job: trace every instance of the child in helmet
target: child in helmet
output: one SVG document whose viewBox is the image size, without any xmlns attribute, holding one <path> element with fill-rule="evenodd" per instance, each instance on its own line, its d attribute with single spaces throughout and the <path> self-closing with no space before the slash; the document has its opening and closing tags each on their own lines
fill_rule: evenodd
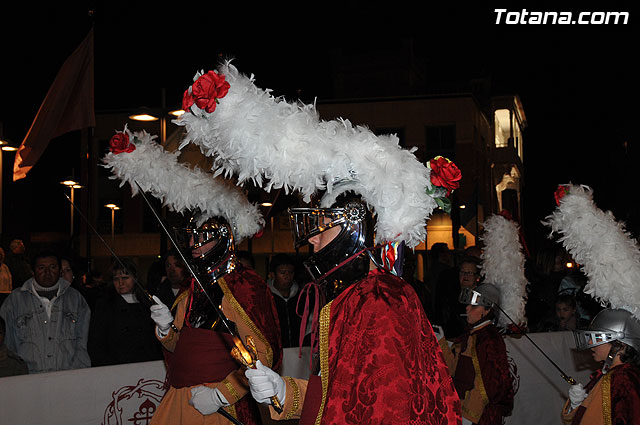
<svg viewBox="0 0 640 425">
<path fill-rule="evenodd" d="M 591 376 L 590 382 L 584 387 L 580 384 L 572 385 L 569 391 L 569 397 L 562 411 L 562 419 L 565 424 L 609 424 L 624 425 L 638 423 L 640 415 L 640 322 L 629 311 L 622 309 L 606 309 L 597 314 L 588 328 L 574 331 L 577 350 L 591 349 L 594 360 L 603 363 L 603 367 Z"/>
<path fill-rule="evenodd" d="M 450 348 L 445 338 L 438 338 L 462 405 L 463 424 L 502 424 L 503 417 L 512 412 L 514 393 L 507 356 L 505 342 L 494 322 L 498 315 L 499 289 L 491 283 L 484 283 L 474 288 L 463 288 L 460 294 L 459 301 L 466 306 L 468 328 L 466 333 L 454 341 Z"/>
</svg>

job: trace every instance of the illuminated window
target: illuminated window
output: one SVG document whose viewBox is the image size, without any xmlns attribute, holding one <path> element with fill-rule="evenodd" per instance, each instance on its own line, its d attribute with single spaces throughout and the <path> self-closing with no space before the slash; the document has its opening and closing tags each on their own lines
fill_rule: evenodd
<svg viewBox="0 0 640 425">
<path fill-rule="evenodd" d="M 510 113 L 508 109 L 500 109 L 495 111 L 495 117 L 494 121 L 495 125 L 495 148 L 503 148 L 508 147 L 511 132 L 510 117 Z"/>
</svg>

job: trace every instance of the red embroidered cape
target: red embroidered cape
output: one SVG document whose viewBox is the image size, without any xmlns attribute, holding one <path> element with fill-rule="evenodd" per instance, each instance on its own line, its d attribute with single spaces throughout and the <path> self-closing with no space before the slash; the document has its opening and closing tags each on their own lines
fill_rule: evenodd
<svg viewBox="0 0 640 425">
<path fill-rule="evenodd" d="M 324 407 L 322 411 L 322 424 L 385 424 L 407 424 L 424 425 L 460 424 L 460 404 L 441 351 L 430 324 L 413 289 L 402 279 L 381 271 L 374 271 L 361 281 L 348 288 L 326 308 L 330 308 L 330 321 L 325 339 L 328 351 L 323 350 L 322 322 L 321 327 L 321 363 L 326 362 L 322 369 Z"/>
<path fill-rule="evenodd" d="M 242 307 L 254 324 L 258 326 L 265 337 L 271 346 L 273 353 L 273 362 L 272 369 L 276 370 L 280 367 L 282 360 L 282 347 L 280 326 L 276 306 L 271 292 L 264 280 L 253 270 L 238 266 L 235 271 L 223 276 L 223 278 L 235 298 Z"/>
</svg>

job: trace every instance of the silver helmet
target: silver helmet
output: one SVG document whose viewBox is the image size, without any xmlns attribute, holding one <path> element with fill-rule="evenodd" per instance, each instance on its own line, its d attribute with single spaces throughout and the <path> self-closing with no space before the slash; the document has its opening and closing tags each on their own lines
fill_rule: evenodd
<svg viewBox="0 0 640 425">
<path fill-rule="evenodd" d="M 235 268 L 236 263 L 234 237 L 230 225 L 220 218 L 209 218 L 203 223 L 197 226 L 198 218 L 193 216 L 186 227 L 174 229 L 179 243 L 199 275 L 207 275 L 215 279 L 229 272 Z"/>
<path fill-rule="evenodd" d="M 500 304 L 500 291 L 498 287 L 491 283 L 483 283 L 474 288 L 462 288 L 462 289 L 459 295 L 459 302 L 463 304 L 472 305 L 478 305 L 490 308 Z"/>
<path fill-rule="evenodd" d="M 632 313 L 624 309 L 604 309 L 596 315 L 587 329 L 581 329 L 573 331 L 577 350 L 583 350 L 614 341 L 619 341 L 634 348 L 635 350 L 640 351 L 640 321 L 633 317 Z"/>
<path fill-rule="evenodd" d="M 373 246 L 373 231 L 371 223 L 371 214 L 364 203 L 359 201 L 349 200 L 342 206 L 336 206 L 329 208 L 290 208 L 289 212 L 292 231 L 296 248 L 308 243 L 310 238 L 332 228 L 340 227 L 340 231 L 334 239 L 324 247 L 316 252 L 304 263 L 306 268 L 314 281 L 323 281 L 330 284 L 325 286 L 329 300 L 347 286 L 365 276 L 368 271 L 369 256 L 365 249 Z M 361 253 L 347 265 L 342 263 L 358 253 Z"/>
</svg>

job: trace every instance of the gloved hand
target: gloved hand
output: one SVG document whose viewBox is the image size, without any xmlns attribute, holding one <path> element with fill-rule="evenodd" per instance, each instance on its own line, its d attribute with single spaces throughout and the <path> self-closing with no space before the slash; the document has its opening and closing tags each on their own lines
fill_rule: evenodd
<svg viewBox="0 0 640 425">
<path fill-rule="evenodd" d="M 162 303 L 158 297 L 154 295 L 152 298 L 156 303 L 150 307 L 151 314 L 151 318 L 156 324 L 160 333 L 164 335 L 167 334 L 171 324 L 173 323 L 173 317 L 168 307 L 163 303 Z"/>
<path fill-rule="evenodd" d="M 209 415 L 216 412 L 222 407 L 229 406 L 229 404 L 223 394 L 216 388 L 211 388 L 201 385 L 190 389 L 192 396 L 189 401 L 190 404 L 203 415 Z"/>
<path fill-rule="evenodd" d="M 569 390 L 569 394 L 571 409 L 572 410 L 576 408 L 581 405 L 585 398 L 586 398 L 587 394 L 582 385 L 583 384 L 577 383 L 579 384 L 572 385 Z"/>
<path fill-rule="evenodd" d="M 248 369 L 245 371 L 245 375 L 249 381 L 251 394 L 256 401 L 260 403 L 267 404 L 271 403 L 270 398 L 275 395 L 277 396 L 280 402 L 284 405 L 286 393 L 286 387 L 283 378 L 275 372 L 262 364 L 259 359 L 256 363 L 256 369 Z"/>
<path fill-rule="evenodd" d="M 445 336 L 443 330 L 441 326 L 437 325 L 432 325 L 433 330 L 437 340 L 440 341 Z"/>
</svg>

